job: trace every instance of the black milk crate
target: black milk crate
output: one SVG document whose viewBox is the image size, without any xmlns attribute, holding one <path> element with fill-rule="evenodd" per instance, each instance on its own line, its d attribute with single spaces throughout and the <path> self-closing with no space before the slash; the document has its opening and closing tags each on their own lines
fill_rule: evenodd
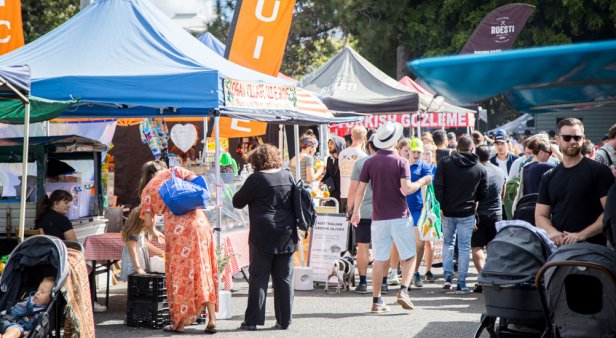
<svg viewBox="0 0 616 338">
<path fill-rule="evenodd" d="M 169 306 L 167 302 L 157 302 L 138 300 L 128 300 L 126 325 L 130 327 L 146 327 L 155 329 L 159 329 L 170 323 L 170 319 Z"/>
<path fill-rule="evenodd" d="M 162 302 L 167 300 L 166 293 L 166 279 L 164 274 L 149 274 L 145 275 L 131 274 L 128 278 L 128 300 L 148 300 L 156 302 Z"/>
</svg>

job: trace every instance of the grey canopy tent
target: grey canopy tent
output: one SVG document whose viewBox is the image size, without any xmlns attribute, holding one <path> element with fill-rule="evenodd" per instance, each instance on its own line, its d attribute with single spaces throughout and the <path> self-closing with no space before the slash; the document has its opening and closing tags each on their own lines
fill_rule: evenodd
<svg viewBox="0 0 616 338">
<path fill-rule="evenodd" d="M 401 84 L 381 71 L 360 55 L 349 46 L 345 46 L 340 52 L 316 70 L 308 75 L 300 82 L 300 86 L 316 94 L 330 110 L 339 111 L 347 111 L 365 113 L 381 113 L 410 112 L 418 110 L 419 100 L 417 93 L 409 91 Z"/>
</svg>

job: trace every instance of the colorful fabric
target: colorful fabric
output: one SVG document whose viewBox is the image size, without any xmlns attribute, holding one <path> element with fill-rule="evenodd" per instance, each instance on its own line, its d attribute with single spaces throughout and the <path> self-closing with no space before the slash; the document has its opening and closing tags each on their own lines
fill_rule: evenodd
<svg viewBox="0 0 616 338">
<path fill-rule="evenodd" d="M 142 191 L 142 215 L 147 212 L 164 216 L 165 222 L 166 255 L 165 268 L 167 284 L 167 294 L 172 322 L 175 327 L 181 323 L 187 325 L 195 321 L 203 311 L 206 303 L 217 303 L 218 295 L 218 272 L 214 241 L 211 228 L 203 210 L 194 210 L 182 216 L 176 216 L 169 211 L 158 192 L 159 187 L 171 177 L 171 170 L 165 170 L 154 177 Z M 189 170 L 177 167 L 176 175 L 184 179 L 192 174 Z"/>
<path fill-rule="evenodd" d="M 64 337 L 77 338 L 86 338 L 95 337 L 95 330 L 88 275 L 84 254 L 77 250 L 67 248 L 69 274 L 64 285 L 61 290 L 67 304 L 65 308 L 65 330 Z"/>
<path fill-rule="evenodd" d="M 156 159 L 160 159 L 163 150 L 168 148 L 169 132 L 167 126 L 162 119 L 143 119 L 140 124 L 140 130 L 141 138 L 142 142 L 148 145 L 153 154 Z"/>
</svg>

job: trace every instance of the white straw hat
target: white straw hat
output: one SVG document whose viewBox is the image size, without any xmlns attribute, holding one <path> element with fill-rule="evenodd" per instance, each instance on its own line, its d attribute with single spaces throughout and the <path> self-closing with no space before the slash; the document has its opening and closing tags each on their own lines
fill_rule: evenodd
<svg viewBox="0 0 616 338">
<path fill-rule="evenodd" d="M 376 135 L 373 142 L 375 146 L 381 149 L 389 148 L 397 143 L 403 133 L 403 127 L 400 123 L 396 122 L 386 122 L 385 124 L 379 127 L 375 135 Z"/>
</svg>

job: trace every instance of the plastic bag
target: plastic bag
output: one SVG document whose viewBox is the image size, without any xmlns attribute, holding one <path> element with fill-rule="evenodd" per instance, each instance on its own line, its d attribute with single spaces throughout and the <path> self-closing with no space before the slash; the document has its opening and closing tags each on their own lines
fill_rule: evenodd
<svg viewBox="0 0 616 338">
<path fill-rule="evenodd" d="M 419 219 L 419 223 L 418 227 L 420 235 L 420 240 L 425 241 L 438 241 L 442 239 L 441 217 L 440 204 L 435 197 L 433 184 L 432 184 L 427 187 L 425 200 L 421 215 Z"/>
<path fill-rule="evenodd" d="M 193 210 L 206 208 L 210 196 L 204 177 L 198 176 L 192 181 L 185 181 L 181 178 L 177 178 L 175 174 L 175 170 L 172 170 L 172 177 L 161 185 L 159 189 L 159 194 L 171 212 L 175 215 L 183 215 Z"/>
</svg>

